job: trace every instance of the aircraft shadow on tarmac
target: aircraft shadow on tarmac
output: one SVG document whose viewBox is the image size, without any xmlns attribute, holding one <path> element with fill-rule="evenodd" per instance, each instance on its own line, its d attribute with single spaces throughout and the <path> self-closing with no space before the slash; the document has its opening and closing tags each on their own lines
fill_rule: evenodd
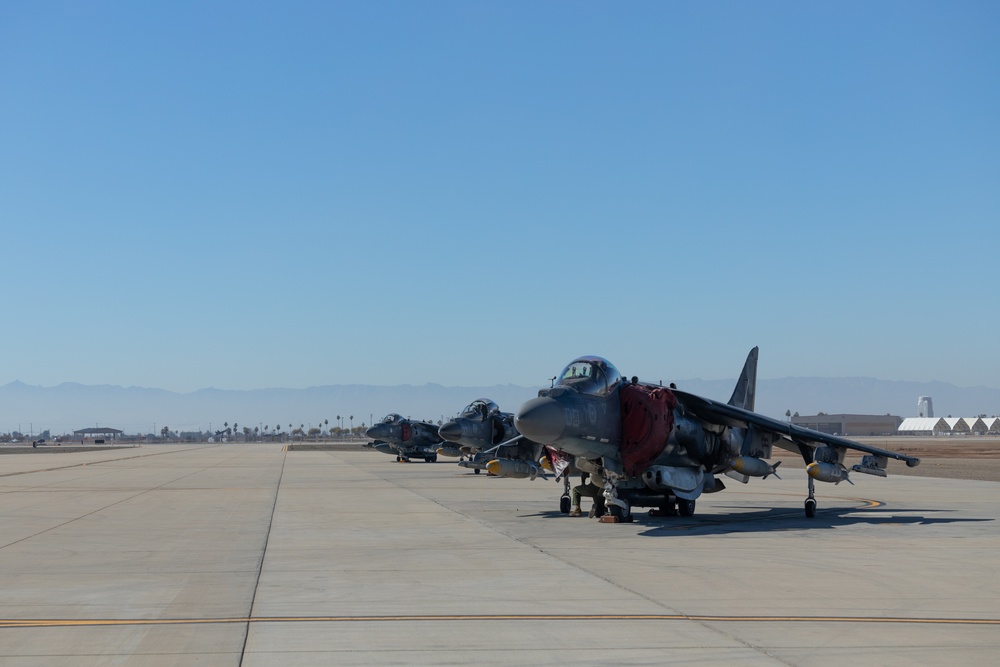
<svg viewBox="0 0 1000 667">
<path fill-rule="evenodd" d="M 806 518 L 800 509 L 770 507 L 748 510 L 746 506 L 733 506 L 731 514 L 705 514 L 692 517 L 674 517 L 652 518 L 645 512 L 635 512 L 634 525 L 649 527 L 638 535 L 653 537 L 665 537 L 673 535 L 708 534 L 716 535 L 743 532 L 773 532 L 833 529 L 858 525 L 930 525 L 995 521 L 989 518 L 947 517 L 951 510 L 923 509 L 893 509 L 882 506 L 819 508 L 814 518 Z M 520 515 L 524 517 L 547 517 L 571 520 L 557 511 Z M 719 507 L 719 511 L 726 511 L 726 507 Z"/>
<path fill-rule="evenodd" d="M 924 509 L 893 509 L 882 506 L 868 507 L 836 507 L 817 510 L 815 518 L 806 518 L 800 509 L 778 508 L 771 507 L 747 510 L 745 506 L 735 507 L 733 514 L 695 516 L 691 518 L 652 518 L 637 516 L 636 520 L 650 523 L 649 529 L 639 534 L 646 536 L 666 536 L 672 534 L 722 534 L 742 532 L 772 532 L 832 529 L 861 525 L 928 525 L 994 521 L 988 518 L 949 517 L 950 510 Z"/>
</svg>

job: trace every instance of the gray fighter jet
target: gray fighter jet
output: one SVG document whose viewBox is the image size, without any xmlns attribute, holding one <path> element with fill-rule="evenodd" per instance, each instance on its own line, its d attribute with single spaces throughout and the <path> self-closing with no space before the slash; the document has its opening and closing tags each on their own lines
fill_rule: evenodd
<svg viewBox="0 0 1000 667">
<path fill-rule="evenodd" d="M 440 437 L 458 446 L 461 452 L 471 458 L 459 462 L 460 466 L 474 470 L 477 474 L 484 469 L 498 476 L 535 479 L 539 475 L 544 477 L 545 473 L 539 462 L 545 454 L 544 448 L 539 444 L 524 438 L 519 438 L 513 422 L 513 413 L 504 412 L 490 399 L 480 398 L 467 405 L 458 415 L 441 426 L 438 430 Z M 512 445 L 501 444 L 515 439 Z"/>
<path fill-rule="evenodd" d="M 412 421 L 394 413 L 387 415 L 382 421 L 366 429 L 366 436 L 374 440 L 366 445 L 386 454 L 395 455 L 397 461 L 408 462 L 413 458 L 421 458 L 427 462 L 435 462 L 443 443 L 437 432 L 437 426 L 428 422 Z M 446 447 L 443 453 L 459 456 L 459 452 Z"/>
<path fill-rule="evenodd" d="M 730 401 L 726 404 L 668 387 L 624 379 L 611 363 L 594 355 L 573 360 L 559 375 L 557 383 L 520 407 L 514 423 L 521 435 L 574 456 L 577 468 L 604 478 L 604 495 L 609 512 L 608 521 L 629 521 L 633 506 L 655 507 L 651 515 L 693 515 L 697 497 L 726 488 L 718 475 L 725 475 L 744 483 L 751 477 L 775 476 L 780 462 L 769 463 L 774 445 L 802 457 L 808 474 L 808 495 L 805 501 L 805 516 L 814 517 L 817 509 L 813 482 L 851 482 L 844 461 L 848 449 L 864 453 L 861 463 L 853 466 L 851 471 L 885 477 L 888 458 L 904 461 L 910 468 L 919 464 L 919 459 L 775 420 L 754 412 L 758 347 L 751 350 Z"/>
</svg>

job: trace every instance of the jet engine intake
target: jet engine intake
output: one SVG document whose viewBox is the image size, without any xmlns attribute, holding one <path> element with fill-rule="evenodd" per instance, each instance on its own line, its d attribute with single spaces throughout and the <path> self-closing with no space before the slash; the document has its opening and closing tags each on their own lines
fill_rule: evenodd
<svg viewBox="0 0 1000 667">
<path fill-rule="evenodd" d="M 677 443 L 685 448 L 689 455 L 697 459 L 701 459 L 705 453 L 707 448 L 706 443 L 705 433 L 701 426 L 700 422 L 693 420 L 681 415 L 675 415 L 673 435 Z"/>
</svg>

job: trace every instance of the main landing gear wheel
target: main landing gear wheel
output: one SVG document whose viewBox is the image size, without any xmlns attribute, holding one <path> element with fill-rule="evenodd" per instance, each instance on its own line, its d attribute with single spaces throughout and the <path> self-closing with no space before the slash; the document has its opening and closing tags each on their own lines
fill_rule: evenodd
<svg viewBox="0 0 1000 667">
<path fill-rule="evenodd" d="M 560 512 L 563 514 L 569 514 L 571 507 L 571 500 L 569 496 L 564 495 L 560 499 Z"/>
<path fill-rule="evenodd" d="M 678 511 L 681 517 L 689 517 L 694 515 L 696 503 L 696 500 L 678 499 Z"/>
<path fill-rule="evenodd" d="M 677 515 L 677 510 L 676 499 L 672 496 L 667 496 L 665 501 L 661 504 L 659 508 L 654 508 L 649 511 L 650 518 L 671 517 Z"/>
<path fill-rule="evenodd" d="M 474 474 L 479 475 L 481 471 L 480 470 L 479 468 L 474 468 Z"/>
<path fill-rule="evenodd" d="M 817 504 L 815 498 L 808 498 L 805 502 L 804 508 L 805 510 L 805 516 L 808 518 L 814 518 L 816 513 Z"/>
</svg>

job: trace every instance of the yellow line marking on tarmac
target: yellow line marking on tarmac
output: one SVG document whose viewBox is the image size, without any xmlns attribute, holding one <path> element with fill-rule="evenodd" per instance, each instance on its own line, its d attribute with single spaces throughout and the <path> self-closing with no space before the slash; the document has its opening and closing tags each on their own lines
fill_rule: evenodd
<svg viewBox="0 0 1000 667">
<path fill-rule="evenodd" d="M 803 616 L 737 616 L 713 615 L 621 614 L 502 614 L 498 615 L 409 615 L 387 616 L 315 616 L 204 618 L 176 619 L 0 619 L 0 628 L 135 626 L 197 624 L 287 623 L 294 622 L 346 623 L 367 622 L 449 622 L 550 621 L 686 621 L 743 623 L 747 622 L 828 623 L 873 623 L 964 625 L 1000 625 L 1000 619 L 891 617 Z"/>
</svg>

